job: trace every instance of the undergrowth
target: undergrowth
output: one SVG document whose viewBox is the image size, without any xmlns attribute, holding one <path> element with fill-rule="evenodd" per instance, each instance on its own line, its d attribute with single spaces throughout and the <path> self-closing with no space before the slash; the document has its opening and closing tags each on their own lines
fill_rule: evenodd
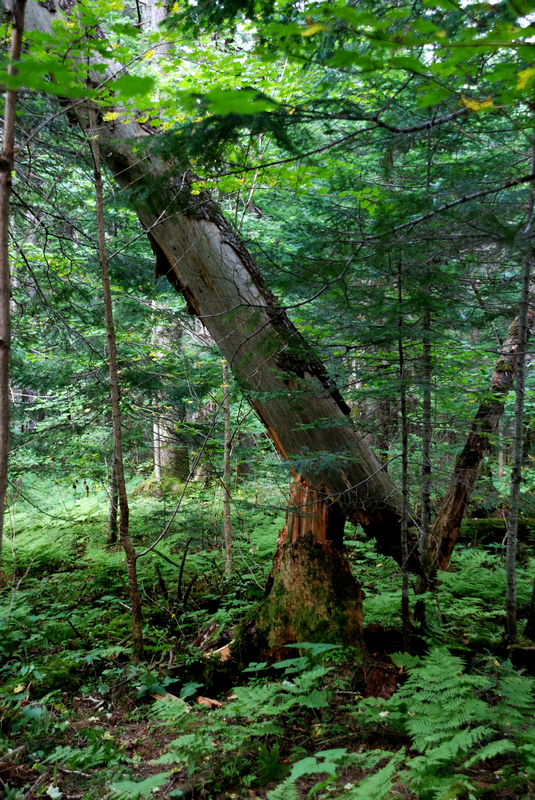
<svg viewBox="0 0 535 800">
<path fill-rule="evenodd" d="M 207 649 L 219 648 L 238 634 L 242 623 L 253 619 L 271 564 L 273 545 L 284 518 L 269 496 L 242 492 L 234 511 L 236 570 L 230 581 L 223 576 L 219 509 L 193 486 L 168 538 L 138 566 L 144 604 L 145 664 L 131 662 L 131 625 L 122 551 L 105 543 L 106 505 L 103 489 L 60 503 L 51 486 L 48 507 L 62 519 L 48 519 L 24 501 L 10 514 L 11 540 L 5 545 L 7 579 L 0 595 L 0 790 L 11 800 L 21 800 L 37 781 L 33 796 L 88 798 L 180 797 L 188 781 L 196 785 L 201 797 L 288 800 L 311 798 L 457 798 L 532 797 L 535 780 L 535 725 L 532 678 L 518 671 L 505 657 L 502 642 L 505 565 L 501 546 L 459 547 L 435 591 L 424 596 L 425 626 L 414 620 L 411 656 L 391 653 L 400 647 L 399 615 L 401 575 L 395 562 L 380 556 L 358 531 L 349 534 L 348 555 L 355 574 L 363 581 L 365 622 L 372 663 L 394 675 L 399 687 L 389 699 L 367 697 L 366 670 L 351 650 L 303 643 L 276 665 L 210 660 L 194 642 L 210 624 Z M 136 544 L 149 544 L 172 511 L 173 497 L 157 498 L 142 492 L 132 500 L 132 534 Z M 527 610 L 535 560 L 525 557 L 517 569 L 520 618 Z M 221 702 L 221 707 L 204 707 L 195 701 L 200 694 Z M 178 583 L 181 561 L 186 551 L 181 587 Z"/>
</svg>

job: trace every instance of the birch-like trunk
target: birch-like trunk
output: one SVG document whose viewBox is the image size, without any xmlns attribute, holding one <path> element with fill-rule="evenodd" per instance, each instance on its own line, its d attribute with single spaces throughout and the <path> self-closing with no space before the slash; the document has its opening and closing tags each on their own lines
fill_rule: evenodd
<svg viewBox="0 0 535 800">
<path fill-rule="evenodd" d="M 154 468 L 155 482 L 159 487 L 161 484 L 161 448 L 160 425 L 158 416 L 153 416 L 153 448 Z"/>
<path fill-rule="evenodd" d="M 97 233 L 104 302 L 108 349 L 110 392 L 114 446 L 114 468 L 119 504 L 120 517 L 119 524 L 119 539 L 125 553 L 125 557 L 131 606 L 135 657 L 141 661 L 143 655 L 142 608 L 137 578 L 136 555 L 129 533 L 129 508 L 125 480 L 123 459 L 120 398 L 118 376 L 117 353 L 112 300 L 110 285 L 103 210 L 103 188 L 100 163 L 100 152 L 95 111 L 89 110 L 89 140 L 93 160 L 96 203 Z"/>
<path fill-rule="evenodd" d="M 6 497 L 8 481 L 9 442 L 10 426 L 10 398 L 9 374 L 11 343 L 11 290 L 9 256 L 9 238 L 10 204 L 14 155 L 15 121 L 17 94 L 14 90 L 6 91 L 3 144 L 0 159 L 0 569 L 2 561 L 2 548 Z M 14 0 L 11 14 L 12 30 L 10 54 L 11 62 L 7 70 L 10 75 L 17 74 L 12 64 L 20 58 L 23 37 L 26 0 Z"/>
</svg>

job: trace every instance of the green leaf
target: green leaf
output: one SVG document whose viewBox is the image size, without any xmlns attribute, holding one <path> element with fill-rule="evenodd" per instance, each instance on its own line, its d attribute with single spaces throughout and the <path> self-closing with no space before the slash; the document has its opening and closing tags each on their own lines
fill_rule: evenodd
<svg viewBox="0 0 535 800">
<path fill-rule="evenodd" d="M 146 76 L 124 75 L 113 82 L 110 86 L 110 90 L 117 92 L 117 98 L 125 100 L 144 97 L 149 95 L 153 89 L 155 82 L 154 78 Z"/>
<path fill-rule="evenodd" d="M 216 88 L 203 96 L 208 102 L 210 110 L 213 114 L 224 115 L 232 113 L 241 114 L 254 114 L 273 109 L 273 102 L 262 97 L 258 92 L 249 90 L 227 90 Z"/>
</svg>

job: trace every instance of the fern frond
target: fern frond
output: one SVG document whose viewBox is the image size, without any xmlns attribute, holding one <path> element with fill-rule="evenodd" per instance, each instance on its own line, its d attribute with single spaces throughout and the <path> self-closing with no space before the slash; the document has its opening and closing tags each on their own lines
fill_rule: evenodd
<svg viewBox="0 0 535 800">
<path fill-rule="evenodd" d="M 501 739 L 496 741 L 491 742 L 483 747 L 470 758 L 466 761 L 464 766 L 468 768 L 481 761 L 509 752 L 514 751 L 516 748 L 511 740 Z"/>
<path fill-rule="evenodd" d="M 375 773 L 363 779 L 345 795 L 346 800 L 375 800 L 382 800 L 391 796 L 391 791 L 393 779 L 397 772 L 401 763 L 406 760 L 405 748 L 403 748 L 392 756 L 387 764 Z"/>
<path fill-rule="evenodd" d="M 159 773 L 148 778 L 141 782 L 129 781 L 129 780 L 117 782 L 111 786 L 112 796 L 113 800 L 136 800 L 149 798 L 153 791 L 161 786 L 167 779 L 170 773 Z"/>
</svg>

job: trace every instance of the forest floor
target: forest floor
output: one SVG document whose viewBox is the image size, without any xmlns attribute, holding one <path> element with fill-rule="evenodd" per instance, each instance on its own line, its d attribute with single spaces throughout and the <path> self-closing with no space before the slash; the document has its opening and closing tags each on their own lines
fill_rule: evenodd
<svg viewBox="0 0 535 800">
<path fill-rule="evenodd" d="M 401 654 L 400 609 L 401 574 L 395 562 L 382 558 L 357 530 L 347 538 L 348 558 L 365 591 L 364 617 L 370 661 L 364 665 L 353 650 L 324 643 L 287 651 L 285 660 L 274 665 L 250 663 L 238 647 L 226 648 L 245 622 L 254 618 L 285 512 L 270 497 L 271 487 L 242 486 L 235 507 L 236 572 L 228 581 L 222 571 L 220 508 L 215 494 L 196 486 L 189 489 L 169 536 L 140 565 L 147 662 L 138 666 L 131 661 L 131 627 L 122 551 L 106 544 L 106 493 L 93 485 L 89 491 L 36 483 L 27 487 L 10 512 L 11 538 L 4 546 L 4 576 L 0 591 L 0 797 L 29 800 L 34 797 L 96 798 L 189 797 L 284 800 L 303 798 L 459 797 L 512 798 L 535 797 L 535 715 L 532 679 L 517 672 L 502 642 L 505 564 L 501 545 L 495 541 L 479 547 L 468 541 L 457 547 L 451 569 L 425 598 L 425 629 L 415 622 L 410 654 Z M 136 544 L 150 545 L 172 511 L 177 491 L 156 498 L 133 481 L 129 487 L 132 499 L 132 534 Z M 517 573 L 520 616 L 528 610 L 535 561 L 524 548 Z M 518 650 L 513 661 L 533 674 L 530 649 Z M 429 695 L 429 676 L 440 672 L 436 689 Z M 413 715 L 420 719 L 418 731 L 410 724 Z M 429 758 L 422 774 L 420 759 Z"/>
</svg>

